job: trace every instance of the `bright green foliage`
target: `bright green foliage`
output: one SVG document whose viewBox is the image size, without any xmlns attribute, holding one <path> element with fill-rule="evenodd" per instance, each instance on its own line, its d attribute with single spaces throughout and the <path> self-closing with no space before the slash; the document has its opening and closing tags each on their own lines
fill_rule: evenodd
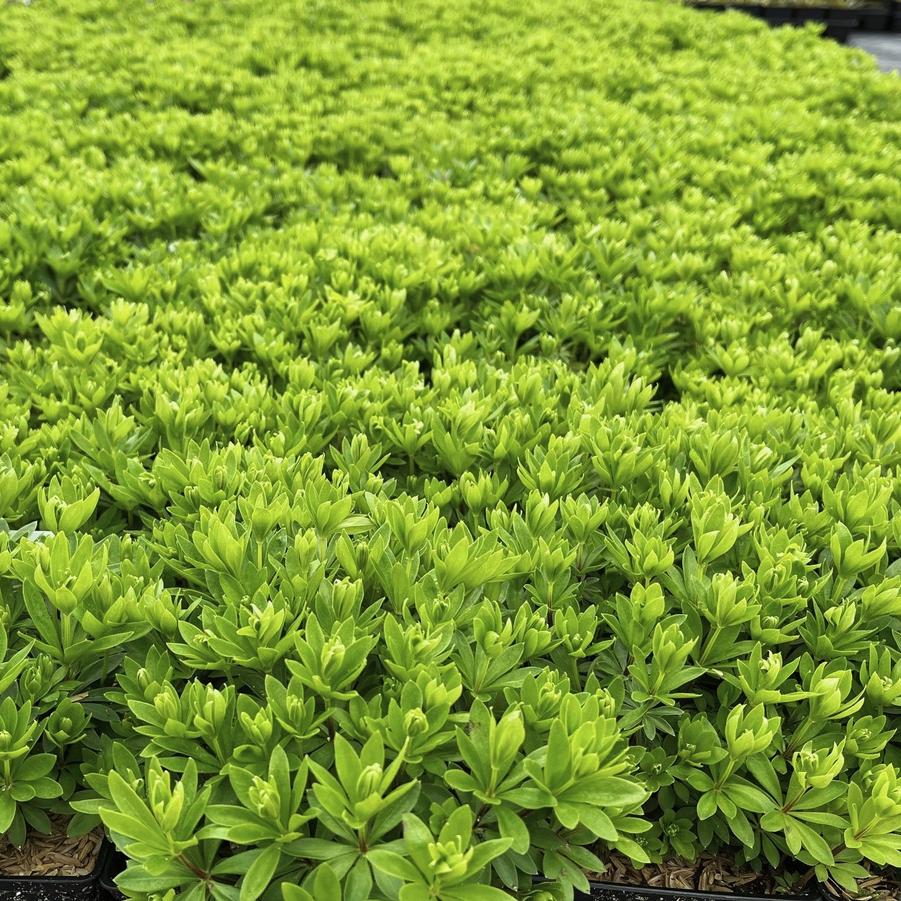
<svg viewBox="0 0 901 901">
<path fill-rule="evenodd" d="M 489 901 L 515 894 L 569 896 L 614 848 L 637 861 L 722 852 L 754 867 L 853 884 L 870 869 L 901 864 L 901 184 L 901 88 L 865 58 L 801 32 L 649 0 L 336 2 L 37 0 L 0 10 L 0 826 L 15 842 L 48 825 L 47 812 L 74 810 L 73 832 L 103 823 L 132 860 L 120 884 L 134 899 Z"/>
</svg>

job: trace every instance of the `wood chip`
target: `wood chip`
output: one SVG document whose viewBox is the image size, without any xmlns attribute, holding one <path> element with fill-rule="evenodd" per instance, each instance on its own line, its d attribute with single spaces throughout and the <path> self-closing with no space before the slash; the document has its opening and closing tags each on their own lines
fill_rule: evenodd
<svg viewBox="0 0 901 901">
<path fill-rule="evenodd" d="M 796 873 L 757 873 L 744 869 L 726 857 L 704 856 L 692 864 L 677 858 L 671 858 L 659 864 L 650 864 L 640 868 L 633 867 L 627 858 L 614 852 L 601 857 L 605 860 L 606 868 L 605 873 L 589 876 L 602 881 L 643 887 L 774 896 L 792 894 L 792 886 L 805 872 L 802 867 Z M 860 883 L 861 894 L 854 896 L 856 901 L 901 901 L 901 878 L 898 873 L 888 872 L 871 876 Z M 851 899 L 846 893 L 836 890 L 836 897 Z"/>
<path fill-rule="evenodd" d="M 32 832 L 22 848 L 17 848 L 7 842 L 0 844 L 0 874 L 7 876 L 65 876 L 74 877 L 88 875 L 93 872 L 102 842 L 103 834 L 101 828 L 76 838 L 66 835 L 67 819 L 60 817 L 51 817 L 53 830 L 50 836 Z"/>
</svg>

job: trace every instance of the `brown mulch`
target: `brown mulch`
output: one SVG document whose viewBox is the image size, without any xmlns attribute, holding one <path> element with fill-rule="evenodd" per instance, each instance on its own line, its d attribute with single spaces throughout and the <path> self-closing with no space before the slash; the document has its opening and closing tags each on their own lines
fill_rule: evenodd
<svg viewBox="0 0 901 901">
<path fill-rule="evenodd" d="M 852 896 L 838 886 L 830 884 L 829 888 L 835 897 L 841 899 L 855 899 L 855 901 L 897 901 L 901 896 L 901 877 L 897 874 L 893 875 L 889 874 L 875 875 L 859 882 L 859 890 L 857 894 Z"/>
<path fill-rule="evenodd" d="M 797 890 L 793 891 L 792 884 L 797 878 L 784 874 L 751 872 L 728 860 L 708 855 L 691 864 L 676 858 L 638 868 L 631 865 L 628 859 L 614 852 L 606 857 L 607 870 L 597 877 L 603 881 L 621 884 L 674 889 L 731 893 L 771 895 L 802 894 Z M 856 901 L 900 901 L 901 887 L 897 874 L 885 873 L 861 881 L 858 894 L 853 896 Z M 831 887 L 837 898 L 848 899 L 852 897 L 837 887 Z"/>
<path fill-rule="evenodd" d="M 73 877 L 89 875 L 94 870 L 103 837 L 102 831 L 98 829 L 88 834 L 72 838 L 66 835 L 66 821 L 62 818 L 52 818 L 54 830 L 49 836 L 32 832 L 22 848 L 17 848 L 7 842 L 0 845 L 0 874 L 7 876 L 66 876 Z"/>
<path fill-rule="evenodd" d="M 790 893 L 788 887 L 780 885 L 774 874 L 765 875 L 749 871 L 726 859 L 704 855 L 692 864 L 674 857 L 659 864 L 649 864 L 639 868 L 633 867 L 626 858 L 611 853 L 606 860 L 607 868 L 601 878 L 606 881 L 623 884 L 644 885 L 649 887 L 751 894 L 751 893 L 782 894 Z"/>
</svg>

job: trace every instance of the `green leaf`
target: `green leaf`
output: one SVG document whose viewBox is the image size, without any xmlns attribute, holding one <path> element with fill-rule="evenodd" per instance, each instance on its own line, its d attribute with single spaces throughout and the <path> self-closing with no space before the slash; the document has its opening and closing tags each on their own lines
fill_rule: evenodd
<svg viewBox="0 0 901 901">
<path fill-rule="evenodd" d="M 366 859 L 379 870 L 391 876 L 410 882 L 424 881 L 422 876 L 413 864 L 399 854 L 385 850 L 373 849 L 366 853 Z"/>
<path fill-rule="evenodd" d="M 514 897 L 500 889 L 486 885 L 467 884 L 443 889 L 441 895 L 442 901 L 510 901 Z"/>
<path fill-rule="evenodd" d="M 350 792 L 354 790 L 362 770 L 360 760 L 349 743 L 340 734 L 335 736 L 334 748 L 336 772 L 344 790 Z"/>
<path fill-rule="evenodd" d="M 342 895 L 341 884 L 333 869 L 327 864 L 320 864 L 316 869 L 311 881 L 312 897 L 316 901 L 344 901 Z"/>
<path fill-rule="evenodd" d="M 755 754 L 746 760 L 745 765 L 765 791 L 780 803 L 783 798 L 780 781 L 771 761 L 764 754 Z"/>
<path fill-rule="evenodd" d="M 315 897 L 299 886 L 288 883 L 282 883 L 281 888 L 283 901 L 316 901 Z M 338 901 L 341 901 L 339 894 Z"/>
<path fill-rule="evenodd" d="M 15 802 L 7 791 L 0 791 L 0 834 L 5 834 L 9 829 L 17 812 L 17 806 Z"/>
<path fill-rule="evenodd" d="M 345 877 L 344 888 L 345 901 L 366 901 L 370 898 L 373 881 L 369 863 L 361 858 L 355 864 Z"/>
<path fill-rule="evenodd" d="M 596 774 L 580 780 L 575 786 L 558 795 L 558 799 L 611 808 L 625 808 L 642 803 L 649 794 L 640 783 L 627 781 L 621 778 Z"/>
<path fill-rule="evenodd" d="M 48 605 L 43 596 L 36 590 L 30 590 L 26 587 L 22 594 L 31 622 L 41 638 L 53 651 L 57 657 L 62 657 L 62 652 L 56 623 L 48 611 Z"/>
<path fill-rule="evenodd" d="M 552 790 L 561 783 L 568 780 L 570 772 L 570 759 L 571 755 L 568 738 L 563 725 L 559 720 L 555 720 L 550 728 L 545 766 L 548 787 Z"/>
<path fill-rule="evenodd" d="M 124 892 L 138 894 L 151 893 L 181 886 L 196 880 L 196 876 L 180 874 L 151 874 L 142 866 L 129 862 L 127 869 L 114 878 L 116 885 Z"/>
<path fill-rule="evenodd" d="M 733 777 L 722 789 L 725 794 L 742 810 L 749 812 L 764 814 L 775 809 L 776 805 L 774 801 L 760 790 Z"/>
<path fill-rule="evenodd" d="M 791 829 L 796 833 L 803 848 L 818 862 L 829 865 L 834 863 L 833 854 L 825 839 L 807 825 L 795 818 L 790 818 Z"/>
<path fill-rule="evenodd" d="M 619 839 L 612 845 L 631 859 L 635 863 L 644 865 L 651 862 L 644 848 L 635 841 L 624 836 L 620 835 Z"/>
<path fill-rule="evenodd" d="M 475 792 L 480 786 L 471 775 L 460 770 L 448 770 L 444 775 L 445 782 L 452 788 L 457 791 L 469 793 Z"/>
<path fill-rule="evenodd" d="M 281 859 L 281 848 L 274 843 L 261 849 L 243 877 L 240 884 L 240 901 L 256 901 L 268 887 Z"/>
<path fill-rule="evenodd" d="M 520 815 L 504 805 L 494 807 L 494 812 L 498 822 L 498 826 L 501 837 L 510 840 L 512 850 L 518 854 L 524 854 L 528 851 L 531 841 L 528 827 Z"/>
<path fill-rule="evenodd" d="M 306 838 L 297 840 L 284 847 L 293 857 L 315 860 L 326 861 L 348 852 L 349 846 L 338 842 L 315 838 Z"/>
<path fill-rule="evenodd" d="M 105 827 L 123 837 L 136 842 L 140 842 L 160 852 L 164 852 L 168 847 L 166 837 L 154 819 L 149 816 L 139 819 L 108 808 L 100 808 L 100 815 Z"/>
<path fill-rule="evenodd" d="M 713 791 L 709 791 L 701 796 L 697 803 L 697 814 L 701 820 L 706 820 L 712 817 L 717 812 L 717 793 Z"/>
<path fill-rule="evenodd" d="M 493 860 L 506 852 L 511 846 L 512 839 L 507 838 L 501 838 L 484 841 L 474 846 L 472 850 L 472 855 L 468 868 L 473 873 L 479 873 Z"/>
<path fill-rule="evenodd" d="M 742 810 L 738 809 L 733 816 L 727 819 L 728 824 L 730 829 L 733 833 L 745 846 L 749 848 L 753 847 L 755 838 L 753 829 L 747 818 Z"/>
</svg>

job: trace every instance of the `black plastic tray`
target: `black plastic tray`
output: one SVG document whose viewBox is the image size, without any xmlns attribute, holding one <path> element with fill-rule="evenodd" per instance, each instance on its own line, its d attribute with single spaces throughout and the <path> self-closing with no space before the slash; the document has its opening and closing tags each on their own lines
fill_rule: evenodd
<svg viewBox="0 0 901 901">
<path fill-rule="evenodd" d="M 108 841 L 103 841 L 93 873 L 83 876 L 48 876 L 42 877 L 30 876 L 0 876 L 0 901 L 100 901 L 99 877 L 101 872 L 108 862 L 114 850 Z"/>
<path fill-rule="evenodd" d="M 823 895 L 815 885 L 810 891 L 800 895 L 760 895 L 740 893 L 712 892 L 677 889 L 644 887 L 592 881 L 590 893 L 576 893 L 576 898 L 580 901 L 822 901 Z"/>
<path fill-rule="evenodd" d="M 589 893 L 575 892 L 576 901 L 840 901 L 837 897 L 815 885 L 803 894 L 787 895 L 761 895 L 738 892 L 732 893 L 695 891 L 676 889 L 643 887 L 592 881 Z M 102 901 L 122 901 L 126 897 L 115 885 L 114 878 L 126 868 L 126 857 L 110 843 L 106 841 L 94 877 L 82 877 L 86 879 L 96 878 L 96 892 L 92 897 Z M 64 897 L 54 893 L 42 896 L 50 901 Z M 30 901 L 31 895 L 17 896 L 20 901 Z M 74 896 L 65 895 L 65 900 Z"/>
<path fill-rule="evenodd" d="M 887 3 L 859 8 L 809 7 L 766 5 L 747 5 L 736 3 L 707 3 L 687 0 L 694 8 L 718 11 L 732 10 L 742 12 L 763 20 L 772 26 L 794 25 L 801 26 L 808 22 L 824 23 L 824 35 L 844 44 L 852 32 L 884 33 L 889 32 L 901 32 L 901 3 L 897 0 Z"/>
<path fill-rule="evenodd" d="M 592 881 L 589 893 L 575 892 L 576 901 L 826 901 L 826 897 L 816 887 L 801 895 L 776 895 L 768 896 L 740 893 L 707 892 L 676 889 L 643 887 Z M 114 878 L 125 869 L 126 859 L 122 853 L 110 846 L 99 865 L 98 893 L 101 901 L 112 899 L 121 901 L 126 897 L 115 885 Z M 57 896 L 45 896 L 51 901 Z"/>
<path fill-rule="evenodd" d="M 98 884 L 101 901 L 107 901 L 113 899 L 120 901 L 126 897 L 116 886 L 114 880 L 126 867 L 126 857 L 112 845 L 109 852 L 104 859 L 99 871 L 99 877 Z"/>
</svg>

